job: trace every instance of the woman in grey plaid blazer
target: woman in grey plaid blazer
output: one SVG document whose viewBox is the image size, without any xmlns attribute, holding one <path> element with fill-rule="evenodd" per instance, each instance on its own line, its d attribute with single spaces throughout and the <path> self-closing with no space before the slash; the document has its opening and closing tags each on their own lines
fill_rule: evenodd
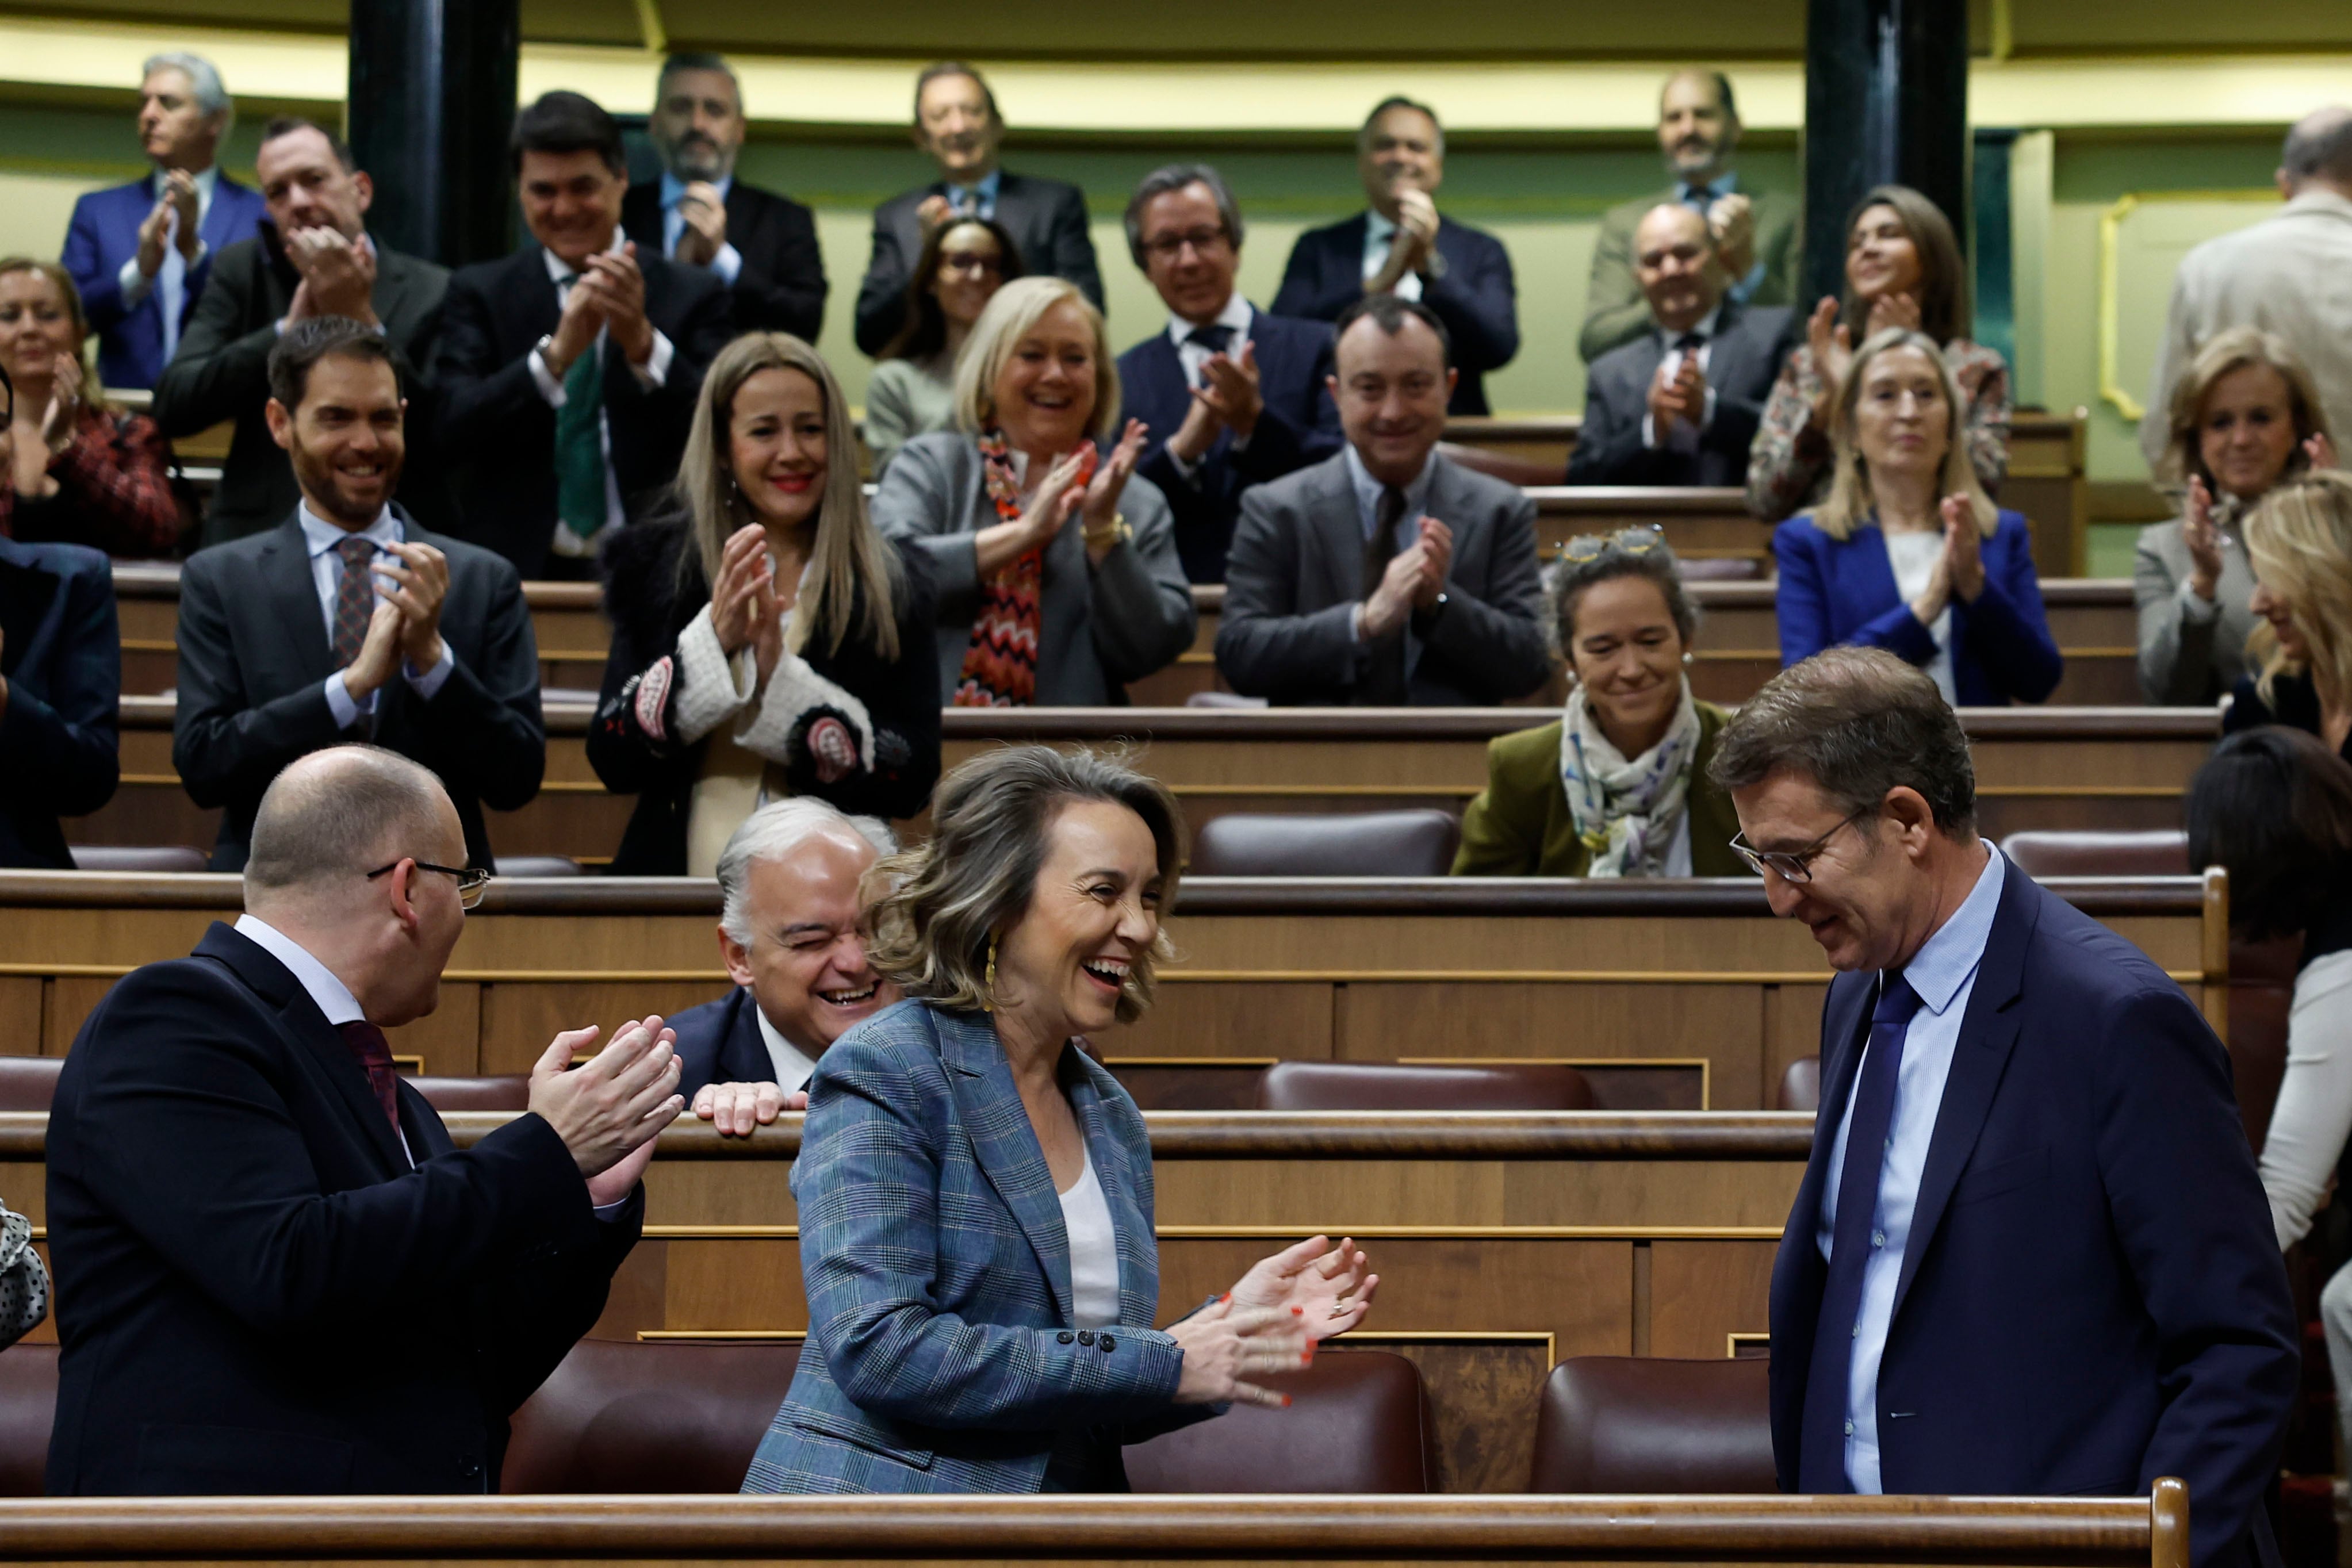
<svg viewBox="0 0 2352 1568">
<path fill-rule="evenodd" d="M 870 960 L 908 998 L 852 1029 L 820 1059 L 793 1176 L 810 1329 L 794 1383 L 750 1466 L 745 1492 L 1020 1492 L 1126 1490 L 1120 1447 L 1220 1413 L 1228 1403 L 1286 1404 L 1263 1379 L 1311 1361 L 1315 1344 L 1361 1322 L 1379 1281 L 1352 1241 L 1316 1238 L 1262 1261 L 1232 1289 L 1163 1331 L 1152 1329 L 1159 1294 L 1150 1148 L 1139 1112 L 1114 1079 L 1078 1049 L 1076 1037 L 1139 1017 L 1152 997 L 1152 962 L 1167 951 L 1159 919 L 1182 863 L 1181 815 L 1164 786 L 1094 755 L 1027 746 L 984 754 L 941 784 L 930 842 L 877 867 L 896 884 L 876 905 Z"/>
</svg>

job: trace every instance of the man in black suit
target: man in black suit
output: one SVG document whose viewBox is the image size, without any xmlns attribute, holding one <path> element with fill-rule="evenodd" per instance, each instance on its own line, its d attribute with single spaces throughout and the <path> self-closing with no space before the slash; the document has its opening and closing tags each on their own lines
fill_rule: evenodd
<svg viewBox="0 0 2352 1568">
<path fill-rule="evenodd" d="M 443 967 L 486 877 L 467 871 L 457 815 L 429 771 L 373 747 L 341 747 L 297 760 L 268 789 L 257 818 L 241 919 L 211 926 L 191 957 L 150 964 L 119 981 L 84 1023 L 59 1079 L 47 1127 L 47 1224 L 59 1297 L 58 1392 L 46 1480 L 57 1495 L 495 1492 L 510 1416 L 594 1322 L 643 1222 L 640 1178 L 658 1133 L 679 1111 L 674 1049 L 658 1018 L 625 1024 L 585 1066 L 566 1071 L 596 1030 L 558 1033 L 530 1074 L 529 1111 L 459 1151 L 425 1097 L 397 1078 L 384 1031 L 431 1013 Z"/>
<path fill-rule="evenodd" d="M 1515 285 L 1508 253 L 1495 236 L 1441 215 L 1433 201 L 1444 176 L 1444 134 L 1433 110 L 1409 99 L 1395 96 L 1377 106 L 1358 134 L 1359 165 L 1370 210 L 1331 226 L 1306 231 L 1297 240 L 1272 309 L 1276 315 L 1335 321 L 1360 297 L 1387 292 L 1425 305 L 1445 326 L 1458 375 L 1448 413 L 1481 416 L 1489 412 L 1481 377 L 1508 362 L 1518 350 Z"/>
<path fill-rule="evenodd" d="M 1056 275 L 1076 285 L 1099 309 L 1103 294 L 1082 191 L 1065 183 L 1006 172 L 997 162 L 1004 126 L 992 92 L 975 67 L 948 60 L 928 67 L 917 79 L 913 140 L 938 162 L 940 180 L 893 198 L 876 209 L 870 256 L 856 304 L 855 337 L 860 351 L 877 356 L 903 325 L 909 275 L 930 229 L 952 215 L 970 214 L 992 219 L 1012 235 L 1026 275 Z"/>
<path fill-rule="evenodd" d="M 734 172 L 746 129 L 740 81 L 722 57 L 709 52 L 669 55 L 661 71 L 647 130 L 665 167 L 661 178 L 630 186 L 623 208 L 623 227 L 642 253 L 707 269 L 724 280 L 730 291 L 736 329 L 786 331 L 814 343 L 822 329 L 827 287 L 813 214 L 802 204 L 742 183 Z"/>
<path fill-rule="evenodd" d="M 596 555 L 605 533 L 642 515 L 677 475 L 702 374 L 732 334 L 729 290 L 714 273 L 666 260 L 626 241 L 619 226 L 627 173 L 619 127 L 603 109 L 576 92 L 552 91 L 518 113 L 509 150 L 532 239 L 509 258 L 460 268 L 450 280 L 436 371 L 466 537 L 506 557 L 527 578 L 594 579 Z"/>
<path fill-rule="evenodd" d="M 494 866 L 479 809 L 517 810 L 538 793 L 545 759 L 535 638 L 513 566 L 482 549 L 425 531 L 390 501 L 403 466 L 402 405 L 398 377 L 383 336 L 344 318 L 312 318 L 293 326 L 271 352 L 269 427 L 289 455 L 302 496 L 295 513 L 270 532 L 197 552 L 182 572 L 173 764 L 198 806 L 225 808 L 212 869 L 236 872 L 246 862 L 257 805 L 269 784 L 292 759 L 351 738 L 371 739 L 431 768 L 457 802 L 472 864 Z"/>
<path fill-rule="evenodd" d="M 732 832 L 715 867 L 723 904 L 717 933 L 721 957 L 736 988 L 724 997 L 672 1017 L 683 1073 L 678 1087 L 696 1114 L 726 1134 L 745 1134 L 787 1110 L 804 1109 L 816 1059 L 850 1027 L 899 999 L 896 988 L 879 978 L 866 957 L 860 885 L 879 855 L 896 849 L 887 827 L 872 817 L 850 817 L 824 800 L 806 796 L 774 801 L 756 810 Z"/>
<path fill-rule="evenodd" d="M 1250 490 L 1234 536 L 1214 657 L 1233 690 L 1284 706 L 1445 706 L 1498 703 L 1533 692 L 1549 674 L 1536 555 L 1534 503 L 1516 487 L 1454 464 L 1437 451 L 1454 380 L 1443 323 L 1429 307 L 1384 293 L 1364 296 L 1339 319 L 1334 395 L 1349 444 L 1339 455 Z"/>
<path fill-rule="evenodd" d="M 1635 274 L 1651 312 L 1652 330 L 1597 358 L 1590 368 L 1583 428 L 1566 476 L 1571 485 L 1744 486 L 1750 445 L 1790 340 L 1791 313 L 1786 307 L 1743 308 L 1728 298 L 1716 243 L 1706 218 L 1685 204 L 1665 203 L 1654 207 L 1637 225 L 1633 248 Z"/>
<path fill-rule="evenodd" d="M 119 783 L 120 637 L 110 560 L 98 550 L 68 543 L 25 544 L 0 535 L 0 867 L 69 870 L 74 866 L 58 819 L 95 812 L 111 798 Z"/>
<path fill-rule="evenodd" d="M 340 137 L 312 120 L 285 116 L 267 125 L 254 164 L 269 216 L 257 236 L 226 247 L 213 262 L 209 282 L 154 393 L 153 413 L 166 436 L 183 437 L 233 420 L 236 433 L 202 532 L 208 546 L 263 531 L 278 524 L 298 502 L 299 489 L 285 454 L 272 438 L 267 418 L 268 354 L 287 325 L 314 316 L 345 316 L 384 333 L 412 402 L 406 423 L 412 450 L 398 499 L 411 513 L 439 528 L 452 517 L 442 473 L 426 450 L 434 419 L 420 370 L 431 364 L 448 276 L 446 268 L 376 245 L 363 227 L 373 185 Z"/>
<path fill-rule="evenodd" d="M 1142 420 L 1152 434 L 1138 468 L 1166 494 L 1175 516 L 1177 548 L 1188 578 L 1195 583 L 1223 582 L 1227 552 L 1244 490 L 1337 453 L 1342 441 L 1328 383 L 1332 371 L 1331 333 L 1322 323 L 1287 320 L 1258 311 L 1234 286 L 1244 229 L 1237 205 L 1216 170 L 1205 164 L 1174 164 L 1147 174 L 1129 204 L 1125 225 L 1131 254 L 1169 308 L 1168 327 L 1126 350 L 1118 362 L 1124 403 L 1121 420 Z"/>
</svg>

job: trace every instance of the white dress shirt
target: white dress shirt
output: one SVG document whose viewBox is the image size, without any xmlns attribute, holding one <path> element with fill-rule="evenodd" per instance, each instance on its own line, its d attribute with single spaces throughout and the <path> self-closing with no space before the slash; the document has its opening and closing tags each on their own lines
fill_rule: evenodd
<svg viewBox="0 0 2352 1568">
<path fill-rule="evenodd" d="M 176 207 L 167 219 L 163 259 L 156 277 L 151 279 L 140 270 L 135 252 L 118 271 L 118 285 L 125 310 L 135 309 L 153 288 L 160 289 L 163 329 L 163 360 L 167 365 L 175 352 L 186 299 L 185 281 L 188 271 L 204 263 L 209 247 L 200 235 L 194 259 L 183 259 L 176 244 L 180 220 Z M 216 164 L 194 175 L 197 194 L 199 232 L 209 211 L 219 177 Z M 156 171 L 158 196 L 163 193 L 163 171 Z"/>
<path fill-rule="evenodd" d="M 605 471 L 606 526 L 594 536 L 583 538 L 558 518 L 554 525 L 551 549 L 556 555 L 593 559 L 606 536 L 627 521 L 619 486 L 612 463 L 612 444 L 608 413 L 599 409 L 599 428 Z M 674 351 L 671 342 L 657 328 L 653 329 L 653 346 L 645 364 L 630 366 L 640 383 L 648 389 L 665 385 Z M 563 408 L 567 398 L 562 380 L 553 375 L 536 345 L 527 356 L 530 372 L 543 398 L 556 410 Z M 557 291 L 560 309 L 578 275 L 550 251 L 542 248 L 542 259 Z M 617 225 L 604 254 L 620 254 L 627 240 Z M 602 328 L 587 353 L 601 356 L 608 335 Z"/>
<path fill-rule="evenodd" d="M 1169 317 L 1168 334 L 1176 350 L 1188 389 L 1202 387 L 1207 363 L 1215 356 L 1206 346 L 1188 340 L 1197 326 L 1171 311 Z M 1254 318 L 1253 307 L 1236 289 L 1212 322 L 1205 325 L 1228 327 L 1233 335 L 1223 353 L 1238 361 L 1240 345 L 1247 339 Z M 1171 449 L 1168 457 L 1181 477 L 1197 483 L 1199 463 L 1187 461 Z M 1233 451 L 1246 451 L 1248 437 L 1236 434 L 1231 445 Z"/>
<path fill-rule="evenodd" d="M 1881 534 L 1901 599 L 1907 604 L 1926 591 L 1946 547 L 1943 534 L 1931 530 L 1890 534 L 1881 525 Z M 1951 612 L 1948 602 L 1927 629 L 1937 651 L 1924 667 L 1948 705 L 1957 706 L 1957 695 L 1949 648 Z"/>
<path fill-rule="evenodd" d="M 1074 1327 L 1094 1329 L 1118 1323 L 1120 1311 L 1118 1257 L 1114 1222 L 1088 1149 L 1079 1179 L 1069 1191 L 1058 1193 L 1068 1246 Z"/>
<path fill-rule="evenodd" d="M 666 259 L 674 259 L 687 223 L 680 207 L 688 183 L 666 171 L 660 179 L 660 199 L 663 220 L 663 255 Z M 707 267 L 731 287 L 737 281 L 743 262 L 739 250 L 723 237 Z M 711 182 L 719 194 L 722 211 L 733 182 L 730 174 Z"/>
<path fill-rule="evenodd" d="M 1864 1267 L 1849 1376 L 1845 1470 L 1855 1493 L 1882 1493 L 1877 1423 L 1878 1375 L 1924 1168 L 1976 975 L 1990 933 L 2006 874 L 2004 857 L 1989 842 L 1982 840 L 1990 861 L 1965 901 L 1900 972 L 1922 1000 L 1906 1032 L 1871 1242 L 1873 1251 Z M 1830 1155 L 1815 1239 L 1825 1260 L 1832 1255 L 1839 1195 L 1853 1105 L 1849 1096 Z"/>
<path fill-rule="evenodd" d="M 1661 373 L 1669 382 L 1678 375 L 1686 351 L 1678 346 L 1684 337 L 1696 334 L 1702 340 L 1691 353 L 1695 354 L 1701 377 L 1705 378 L 1710 366 L 1712 344 L 1719 325 L 1721 311 L 1720 304 L 1683 333 L 1658 327 L 1654 329 L 1662 347 Z M 1717 392 L 1711 382 L 1706 382 L 1698 425 L 1677 420 L 1667 441 L 1660 443 L 1652 414 L 1645 409 L 1642 423 L 1642 437 L 1644 447 L 1656 450 L 1663 445 L 1675 451 L 1696 454 L 1702 431 L 1711 424 L 1717 406 Z"/>
<path fill-rule="evenodd" d="M 343 982 L 313 956 L 280 931 L 249 914 L 241 915 L 232 928 L 267 951 L 288 969 L 314 1002 L 330 1026 L 338 1029 L 350 1022 L 364 1021 L 364 1011 Z M 404 1155 L 412 1167 L 415 1165 L 403 1129 L 394 1128 Z"/>
<path fill-rule="evenodd" d="M 1368 281 L 1377 276 L 1386 266 L 1400 225 L 1375 210 L 1368 210 L 1361 277 Z M 1423 281 L 1418 272 L 1406 272 L 1396 283 L 1391 291 L 1400 298 L 1417 301 L 1423 297 Z"/>
<path fill-rule="evenodd" d="M 804 1090 L 814 1071 L 815 1062 L 790 1041 L 774 1027 L 758 1005 L 755 995 L 751 1004 L 758 1029 L 770 1057 L 778 1087 L 788 1093 Z"/>
<path fill-rule="evenodd" d="M 336 604 L 344 566 L 336 547 L 352 532 L 319 517 L 305 501 L 298 506 L 298 517 L 307 548 L 328 638 L 331 644 L 336 617 Z M 325 695 L 339 728 L 348 729 L 376 710 L 376 692 L 361 700 L 351 696 L 340 670 L 326 679 Z M 429 701 L 446 682 L 454 666 L 454 653 L 445 637 L 442 657 L 429 671 L 418 672 L 404 659 L 403 676 L 422 699 Z M 370 526 L 357 534 L 375 544 L 378 557 L 388 556 L 390 544 L 405 542 L 404 527 L 388 505 Z M 379 576 L 375 584 L 378 604 L 387 598 L 388 580 Z M 394 556 L 392 565 L 403 564 Z"/>
</svg>

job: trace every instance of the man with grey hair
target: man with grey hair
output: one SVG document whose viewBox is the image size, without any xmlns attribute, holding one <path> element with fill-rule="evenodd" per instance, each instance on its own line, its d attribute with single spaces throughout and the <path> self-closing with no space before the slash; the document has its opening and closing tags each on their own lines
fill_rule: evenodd
<svg viewBox="0 0 2352 1568">
<path fill-rule="evenodd" d="M 110 387 L 152 388 L 172 358 L 215 256 L 226 246 L 255 235 L 267 213 L 260 194 L 220 173 L 215 159 L 233 118 L 233 105 L 213 64 L 198 56 L 174 51 L 152 57 L 144 63 L 137 130 L 152 171 L 138 182 L 86 193 L 76 203 L 62 252 L 62 262 L 74 280 L 90 326 L 100 337 L 100 377 Z"/>
<path fill-rule="evenodd" d="M 1120 421 L 1141 420 L 1153 434 L 1137 469 L 1166 494 L 1174 515 L 1178 552 L 1191 582 L 1223 582 L 1226 554 L 1244 490 L 1337 454 L 1343 439 L 1327 383 L 1333 371 L 1332 335 L 1327 325 L 1268 315 L 1242 296 L 1234 286 L 1244 228 L 1237 204 L 1217 170 L 1204 163 L 1162 166 L 1144 177 L 1125 211 L 1129 252 L 1169 309 L 1167 327 L 1120 354 L 1118 364 L 1124 402 Z"/>
<path fill-rule="evenodd" d="M 1785 1228 L 1770 1287 L 1771 1422 L 1779 1482 L 1785 1492 L 2144 1496 L 2157 1477 L 2182 1477 L 2195 1500 L 2190 1555 L 2197 1567 L 2278 1560 L 2263 1507 L 2301 1374 L 2296 1318 L 2221 1044 L 2176 983 L 2129 943 L 2035 883 L 1977 834 L 1967 736 L 1926 674 L 1883 650 L 1837 647 L 1780 673 L 1724 727 L 1711 766 L 1742 825 L 1733 846 L 1760 874 L 1773 912 L 1805 923 L 1838 973 L 1823 1001 L 1820 1107 L 1810 1160 Z"/>
<path fill-rule="evenodd" d="M 802 797 L 773 802 L 751 813 L 730 837 L 717 865 L 723 906 L 717 934 L 721 956 L 736 988 L 721 998 L 682 1011 L 672 1019 L 682 1071 L 680 1089 L 697 1116 L 711 1121 L 721 1134 L 747 1135 L 785 1110 L 803 1109 L 816 1058 L 852 1026 L 898 999 L 866 961 L 862 883 L 877 858 L 895 848 L 888 828 L 874 817 L 849 817 L 822 800 Z"/>
<path fill-rule="evenodd" d="M 639 1182 L 658 1134 L 681 1110 L 673 1037 L 656 1017 L 624 1023 L 603 1051 L 572 1070 L 599 1032 L 592 1027 L 558 1033 L 530 1074 L 529 1111 L 458 1149 L 426 1100 L 397 1078 L 386 1032 L 435 1010 L 442 970 L 488 875 L 468 871 L 457 811 L 431 772 L 389 751 L 347 745 L 289 764 L 262 798 L 244 879 L 247 912 L 233 926 L 214 924 L 189 958 L 150 964 L 119 981 L 84 1023 L 58 1082 L 48 1126 L 48 1228 L 59 1297 L 59 1387 L 47 1483 L 55 1495 L 494 1492 L 511 1415 L 601 1314 L 612 1274 L 638 1238 L 644 1205 Z"/>
<path fill-rule="evenodd" d="M 2187 253 L 2176 273 L 2167 322 L 2140 425 L 2140 445 L 2152 469 L 2161 462 L 2169 438 L 2169 413 L 2174 384 L 2203 346 L 2222 330 L 2247 325 L 2277 334 L 2294 346 L 2312 373 L 2328 424 L 2338 433 L 2352 428 L 2352 108 L 2331 106 L 2308 113 L 2288 131 L 2274 180 L 2285 206 L 2252 226 L 2207 241 Z"/>
</svg>

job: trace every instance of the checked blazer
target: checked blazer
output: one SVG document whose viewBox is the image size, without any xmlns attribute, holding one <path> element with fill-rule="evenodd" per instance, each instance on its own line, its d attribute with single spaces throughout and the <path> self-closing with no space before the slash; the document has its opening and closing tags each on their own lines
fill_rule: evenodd
<svg viewBox="0 0 2352 1568">
<path fill-rule="evenodd" d="M 1068 1244 L 1055 1186 L 989 1017 L 909 999 L 850 1030 L 820 1058 L 792 1186 L 798 1204 L 810 1330 L 794 1383 L 750 1466 L 745 1492 L 1018 1493 L 1039 1491 L 1057 1444 L 1098 1445 L 1103 1455 L 1217 1413 L 1221 1406 L 1172 1405 L 1183 1359 L 1171 1336 L 1151 1328 L 1159 1294 L 1150 1145 L 1137 1107 L 1107 1071 L 1067 1045 L 1058 1069 L 1113 1217 L 1119 1254 L 1121 1322 L 1081 1339 L 1074 1331 Z"/>
</svg>

